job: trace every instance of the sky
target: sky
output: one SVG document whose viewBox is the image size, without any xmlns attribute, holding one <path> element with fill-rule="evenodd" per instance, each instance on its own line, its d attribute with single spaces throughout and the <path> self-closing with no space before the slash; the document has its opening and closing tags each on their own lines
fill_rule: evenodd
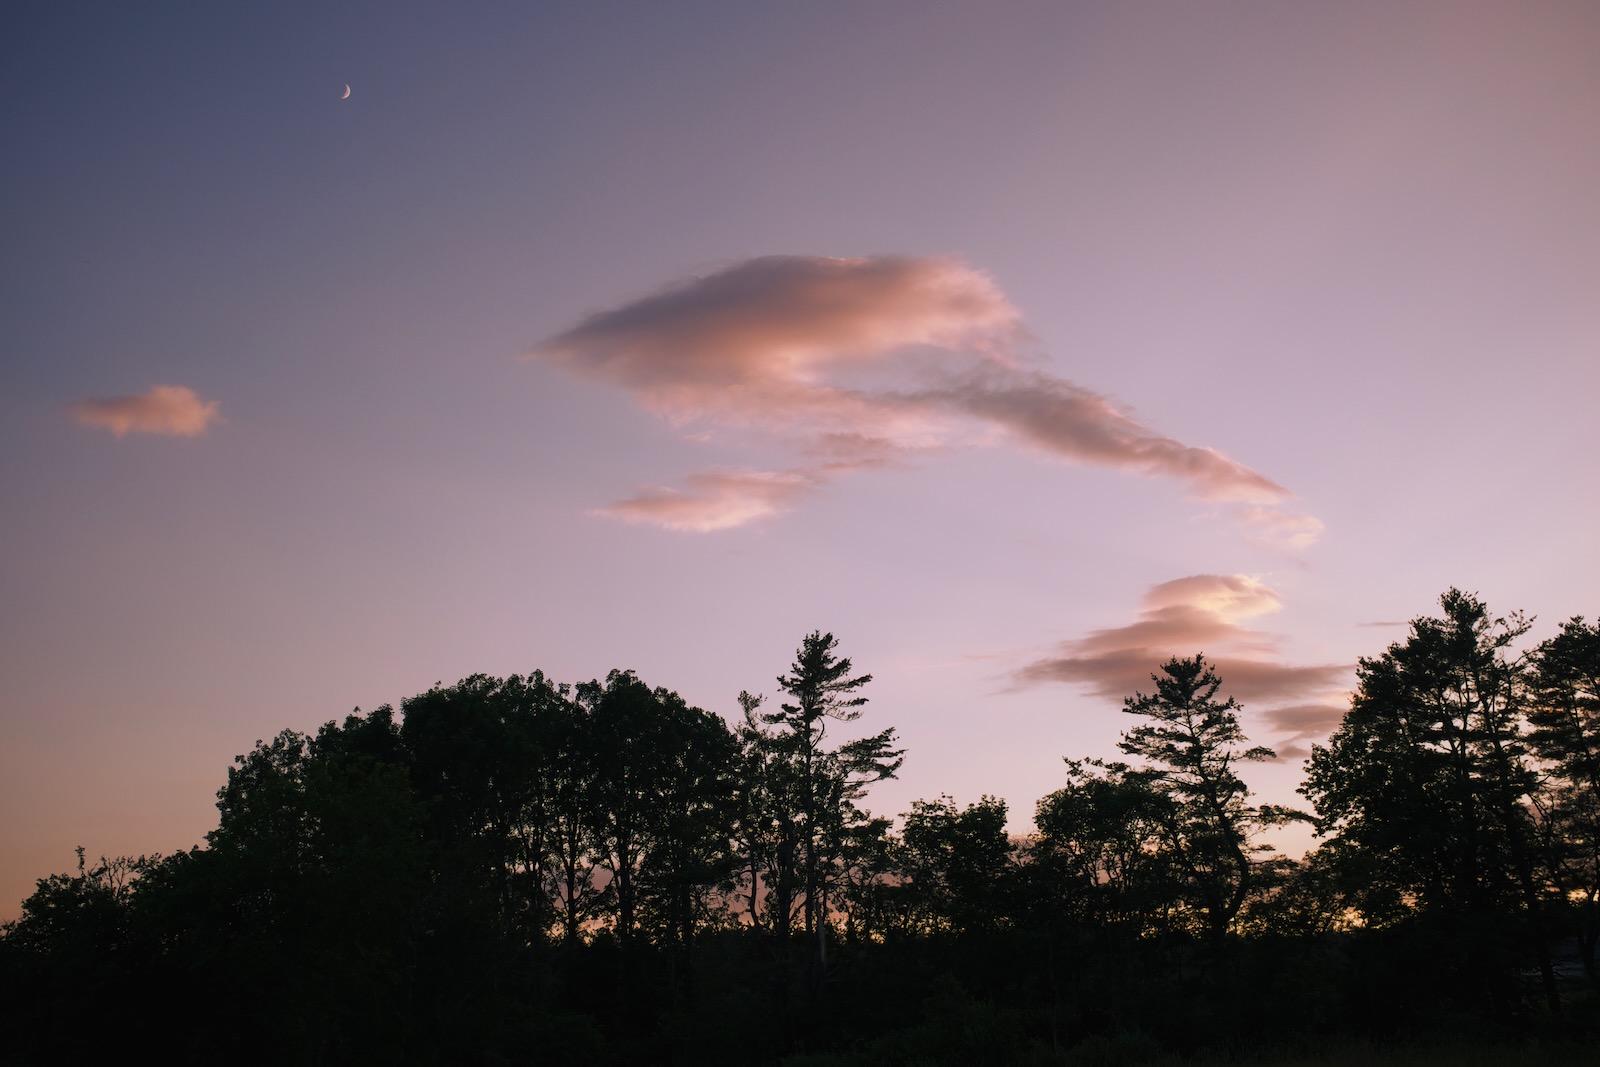
<svg viewBox="0 0 1600 1067">
<path fill-rule="evenodd" d="M 728 716 L 741 689 L 770 694 L 804 633 L 823 628 L 874 680 L 861 730 L 897 726 L 910 755 L 870 803 L 892 814 L 919 797 L 1001 795 L 1020 834 L 1071 756 L 1115 756 L 1122 698 L 1167 654 L 1206 652 L 1243 705 L 1247 733 L 1284 757 L 1249 771 L 1263 799 L 1292 802 L 1304 751 L 1336 723 L 1358 656 L 1378 654 L 1453 584 L 1539 618 L 1535 634 L 1600 608 L 1600 6 L 1452 3 L 1162 3 L 9 5 L 0 61 L 0 918 L 81 844 L 93 855 L 178 850 L 202 839 L 231 757 L 286 727 L 301 729 L 480 671 L 587 680 L 620 666 Z"/>
</svg>

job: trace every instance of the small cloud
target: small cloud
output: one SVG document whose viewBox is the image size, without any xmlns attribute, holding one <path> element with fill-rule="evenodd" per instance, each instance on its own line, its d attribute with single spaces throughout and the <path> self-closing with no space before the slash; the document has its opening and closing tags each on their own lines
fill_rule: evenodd
<svg viewBox="0 0 1600 1067">
<path fill-rule="evenodd" d="M 1405 620 L 1392 620 L 1388 621 L 1370 621 L 1358 623 L 1357 626 L 1365 628 L 1383 628 L 1404 627 L 1409 625 L 1409 622 Z"/>
<path fill-rule="evenodd" d="M 820 481 L 806 471 L 714 471 L 694 474 L 687 479 L 688 488 L 654 487 L 597 510 L 600 514 L 630 522 L 648 524 L 676 531 L 707 532 L 733 528 L 787 510 L 796 500 L 818 487 Z"/>
<path fill-rule="evenodd" d="M 1260 506 L 1251 506 L 1242 510 L 1240 516 L 1254 540 L 1272 547 L 1299 550 L 1308 548 L 1319 540 L 1325 528 L 1323 521 L 1311 515 L 1297 514 Z"/>
<path fill-rule="evenodd" d="M 1144 603 L 1147 612 L 1173 608 L 1191 608 L 1214 615 L 1231 622 L 1244 618 L 1277 612 L 1282 606 L 1276 592 L 1254 577 L 1243 575 L 1221 575 L 1203 574 L 1176 579 L 1155 585 L 1145 594 Z"/>
<path fill-rule="evenodd" d="M 119 438 L 131 433 L 181 437 L 200 437 L 220 417 L 218 401 L 203 400 L 192 388 L 175 385 L 157 385 L 140 394 L 84 400 L 73 405 L 68 410 L 80 424 L 110 431 Z"/>
<path fill-rule="evenodd" d="M 1275 729 L 1284 734 L 1292 736 L 1323 736 L 1335 729 L 1343 719 L 1345 709 L 1341 706 L 1329 704 L 1299 704 L 1270 709 L 1263 714 L 1263 718 Z"/>
<path fill-rule="evenodd" d="M 886 467 L 896 463 L 904 451 L 893 442 L 881 437 L 858 433 L 828 433 L 821 436 L 805 450 L 816 462 L 815 469 L 820 472 L 837 473 Z"/>
<path fill-rule="evenodd" d="M 1268 709 L 1262 716 L 1266 723 L 1285 739 L 1276 746 L 1278 760 L 1302 759 L 1310 755 L 1310 745 L 1321 740 L 1339 726 L 1345 713 L 1345 705 L 1330 703 L 1306 703 Z"/>
</svg>

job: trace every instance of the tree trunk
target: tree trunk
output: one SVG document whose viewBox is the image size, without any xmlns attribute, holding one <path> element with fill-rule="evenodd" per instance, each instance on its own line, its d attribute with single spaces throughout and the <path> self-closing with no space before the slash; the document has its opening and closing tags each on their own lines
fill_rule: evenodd
<svg viewBox="0 0 1600 1067">
<path fill-rule="evenodd" d="M 566 942 L 570 944 L 577 942 L 579 921 L 577 895 L 577 875 L 576 864 L 569 855 L 564 864 L 565 884 L 566 889 L 564 934 Z"/>
<path fill-rule="evenodd" d="M 776 900 L 769 899 L 769 906 L 772 910 L 776 931 L 781 942 L 787 942 L 791 936 L 792 920 L 792 908 L 794 888 L 792 883 L 793 843 L 786 837 L 779 842 L 776 894 Z"/>
<path fill-rule="evenodd" d="M 816 880 L 815 785 L 813 775 L 812 740 L 809 735 L 810 727 L 808 722 L 804 763 L 804 812 L 806 820 L 805 829 L 805 892 L 804 931 L 808 937 L 814 933 L 817 889 Z"/>
<path fill-rule="evenodd" d="M 1556 982 L 1550 953 L 1545 939 L 1542 918 L 1542 911 L 1534 882 L 1531 861 L 1528 857 L 1518 829 L 1513 829 L 1509 836 L 1521 888 L 1524 906 L 1532 929 L 1532 939 L 1547 1004 L 1553 1014 L 1562 1013 L 1562 1003 Z"/>
<path fill-rule="evenodd" d="M 758 908 L 759 871 L 756 847 L 752 846 L 749 853 L 748 866 L 750 881 L 750 887 L 747 906 L 752 930 L 758 931 L 762 928 Z"/>
</svg>

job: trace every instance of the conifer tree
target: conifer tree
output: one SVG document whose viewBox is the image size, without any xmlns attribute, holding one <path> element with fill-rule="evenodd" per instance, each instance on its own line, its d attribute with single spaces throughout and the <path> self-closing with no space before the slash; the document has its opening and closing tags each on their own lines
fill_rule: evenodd
<svg viewBox="0 0 1600 1067">
<path fill-rule="evenodd" d="M 1238 716 L 1241 707 L 1233 697 L 1217 699 L 1222 682 L 1204 656 L 1169 659 L 1153 677 L 1155 692 L 1126 698 L 1123 712 L 1149 720 L 1124 733 L 1118 747 L 1143 763 L 1133 774 L 1167 802 L 1154 809 L 1162 814 L 1165 840 L 1205 932 L 1214 942 L 1224 938 L 1251 891 L 1257 855 L 1267 849 L 1251 841 L 1257 831 L 1293 816 L 1279 808 L 1251 805 L 1249 790 L 1236 771 L 1238 764 L 1275 758 L 1271 748 L 1246 747 Z"/>
<path fill-rule="evenodd" d="M 897 749 L 894 728 L 829 749 L 825 745 L 829 722 L 848 723 L 858 719 L 867 700 L 859 691 L 873 680 L 870 674 L 852 675 L 853 661 L 837 655 L 837 641 L 831 633 L 812 632 L 803 639 L 789 674 L 778 677 L 778 685 L 789 698 L 777 711 L 761 716 L 766 724 L 780 727 L 785 754 L 795 770 L 800 820 L 798 860 L 804 893 L 804 930 L 816 945 L 817 960 L 824 960 L 829 888 L 834 873 L 829 868 L 849 827 L 861 814 L 855 805 L 870 784 L 894 776 L 903 761 L 903 750 Z"/>
</svg>

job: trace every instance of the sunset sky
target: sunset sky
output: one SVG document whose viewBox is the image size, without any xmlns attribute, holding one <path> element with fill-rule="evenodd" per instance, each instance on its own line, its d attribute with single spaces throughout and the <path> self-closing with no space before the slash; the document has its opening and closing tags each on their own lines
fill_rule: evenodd
<svg viewBox="0 0 1600 1067">
<path fill-rule="evenodd" d="M 1600 602 L 1600 4 L 967 3 L 323 5 L 11 4 L 0 43 L 0 918 L 80 843 L 93 855 L 176 850 L 202 838 L 229 760 L 257 740 L 482 671 L 586 680 L 622 666 L 727 715 L 741 689 L 770 693 L 805 631 L 830 629 L 873 682 L 863 728 L 899 727 L 910 756 L 871 804 L 893 814 L 917 797 L 1003 795 L 1020 833 L 1070 755 L 1115 755 L 1120 699 L 1167 653 L 1206 651 L 1244 704 L 1249 735 L 1287 757 L 1249 772 L 1267 799 L 1291 801 L 1304 750 L 1335 722 L 1357 656 L 1377 653 L 1452 583 L 1540 617 L 1536 635 Z"/>
</svg>

